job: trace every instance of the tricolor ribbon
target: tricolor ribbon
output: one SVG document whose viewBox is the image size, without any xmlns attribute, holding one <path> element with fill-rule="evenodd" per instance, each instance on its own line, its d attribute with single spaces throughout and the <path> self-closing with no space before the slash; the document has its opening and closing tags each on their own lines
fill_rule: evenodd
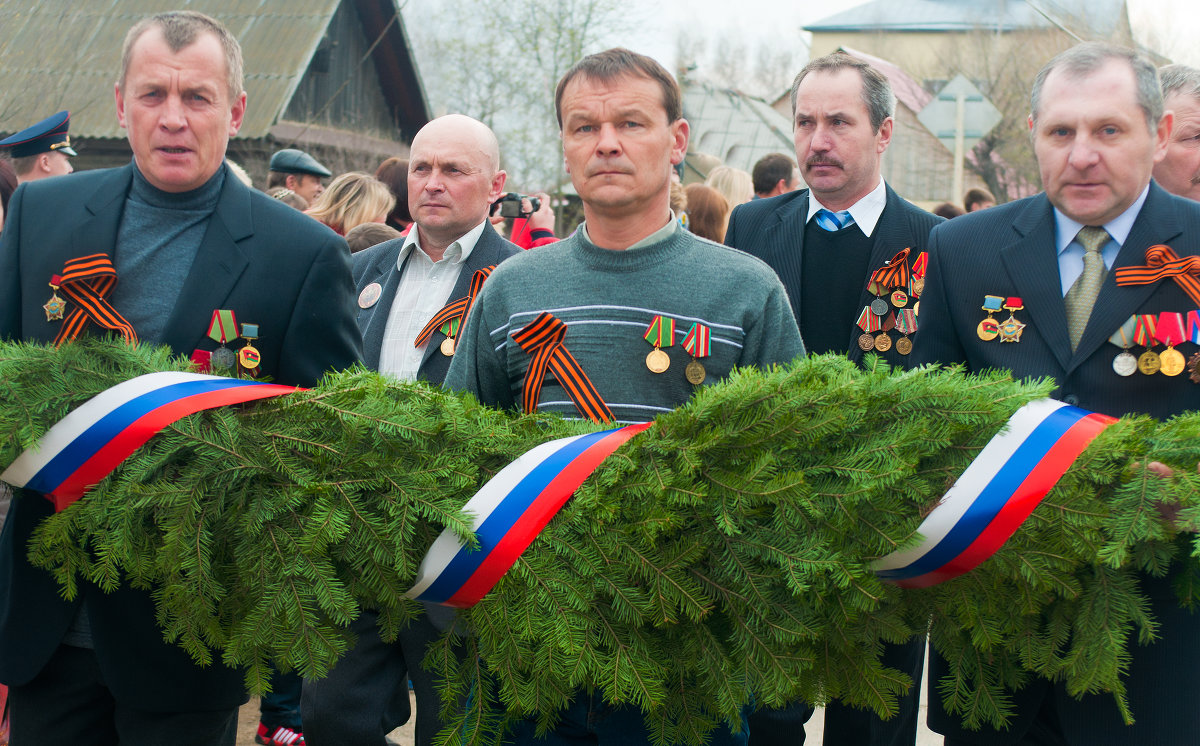
<svg viewBox="0 0 1200 746">
<path fill-rule="evenodd" d="M 1186 333 L 1188 341 L 1200 345 L 1200 310 L 1192 310 L 1188 312 L 1186 321 L 1187 329 Z"/>
<path fill-rule="evenodd" d="M 1156 245 L 1148 248 L 1145 255 L 1147 264 L 1143 266 L 1124 267 L 1115 270 L 1114 274 L 1117 286 L 1152 284 L 1164 278 L 1173 278 L 1195 303 L 1200 304 L 1200 256 L 1179 257 L 1168 245 Z"/>
<path fill-rule="evenodd" d="M 552 372 L 583 416 L 595 422 L 612 422 L 615 418 L 578 362 L 565 347 L 566 324 L 547 312 L 543 312 L 529 324 L 512 335 L 513 341 L 531 356 L 522 391 L 522 410 L 531 413 L 537 411 L 546 372 Z"/>
<path fill-rule="evenodd" d="M 466 547 L 454 532 L 447 529 L 436 539 L 419 566 L 416 584 L 405 594 L 410 598 L 461 608 L 469 607 L 485 596 L 600 463 L 630 438 L 650 427 L 653 423 L 642 423 L 595 433 L 550 441 L 528 451 L 491 478 L 464 506 L 463 511 L 473 516 L 472 527 L 479 544 L 477 550 Z"/>
<path fill-rule="evenodd" d="M 475 272 L 472 276 L 468 295 L 451 302 L 441 309 L 423 328 L 414 341 L 414 346 L 419 347 L 427 342 L 434 331 L 440 331 L 446 336 L 452 338 L 456 337 L 460 325 L 464 323 L 479 292 L 490 273 L 495 269 L 495 265 L 490 265 Z"/>
<path fill-rule="evenodd" d="M 185 372 L 162 372 L 143 375 L 107 389 L 74 410 L 48 430 L 35 447 L 25 451 L 0 475 L 0 480 L 16 487 L 24 487 L 46 495 L 59 512 L 81 497 L 156 433 L 176 421 L 198 411 L 291 393 L 300 390 L 294 387 Z"/>
<path fill-rule="evenodd" d="M 117 275 L 109 254 L 99 253 L 65 261 L 63 274 L 53 277 L 51 283 L 77 305 L 67 316 L 55 339 L 56 346 L 76 338 L 82 333 L 89 323 L 95 323 L 103 328 L 119 332 L 128 344 L 137 343 L 137 335 L 130 323 L 108 302 L 107 297 L 117 285 Z"/>
<path fill-rule="evenodd" d="M 964 574 L 992 556 L 1012 535 L 1096 436 L 1116 419 L 1073 407 L 1055 400 L 1043 399 L 1025 405 L 1010 418 L 1007 427 L 988 443 L 917 529 L 922 541 L 916 546 L 890 554 L 873 564 L 878 576 L 903 587 L 928 587 Z"/>
</svg>

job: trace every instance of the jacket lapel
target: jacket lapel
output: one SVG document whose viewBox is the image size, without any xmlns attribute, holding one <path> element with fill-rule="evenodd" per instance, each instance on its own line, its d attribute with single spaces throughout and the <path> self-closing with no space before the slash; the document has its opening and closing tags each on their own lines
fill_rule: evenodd
<svg viewBox="0 0 1200 746">
<path fill-rule="evenodd" d="M 392 240 L 393 246 L 387 251 L 381 253 L 371 268 L 363 276 L 364 281 L 358 288 L 360 292 L 371 283 L 381 284 L 381 296 L 375 306 L 362 312 L 369 314 L 366 324 L 362 329 L 363 341 L 364 363 L 370 369 L 377 370 L 386 326 L 399 284 L 402 272 L 397 263 L 405 241 L 404 237 Z"/>
<path fill-rule="evenodd" d="M 248 264 L 248 260 L 238 242 L 254 235 L 248 189 L 227 172 L 218 203 L 163 334 L 163 342 L 178 352 L 185 353 L 196 347 L 199 339 L 203 337 L 211 311 L 222 307 Z"/>
<path fill-rule="evenodd" d="M 918 248 L 911 245 L 911 231 L 908 230 L 907 217 L 900 203 L 900 199 L 890 186 L 885 184 L 886 196 L 885 207 L 875 227 L 873 234 L 871 255 L 868 264 L 868 275 L 863 278 L 860 299 L 860 306 L 868 306 L 875 297 L 868 289 L 870 276 L 904 248 Z M 856 363 L 860 363 L 865 353 L 857 342 L 862 332 L 854 323 L 857 319 L 851 319 L 850 334 L 846 349 L 850 359 Z M 910 267 L 917 257 L 911 254 L 908 260 Z"/>
<path fill-rule="evenodd" d="M 61 271 L 63 263 L 67 260 L 102 252 L 113 258 L 124 203 L 132 181 L 132 164 L 112 171 L 112 176 L 85 202 L 85 208 L 92 217 L 82 223 L 73 231 L 70 251 L 54 264 L 56 271 Z"/>
</svg>

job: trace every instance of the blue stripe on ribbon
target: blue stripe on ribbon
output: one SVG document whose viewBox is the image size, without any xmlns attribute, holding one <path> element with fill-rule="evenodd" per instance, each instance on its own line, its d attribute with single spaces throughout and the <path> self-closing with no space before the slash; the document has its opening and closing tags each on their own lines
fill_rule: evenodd
<svg viewBox="0 0 1200 746">
<path fill-rule="evenodd" d="M 139 395 L 106 414 L 90 426 L 45 465 L 27 482 L 26 487 L 44 494 L 51 494 L 85 463 L 135 421 L 146 414 L 162 406 L 186 397 L 230 388 L 256 384 L 256 382 L 234 379 L 215 379 L 182 382 L 170 385 Z"/>
<path fill-rule="evenodd" d="M 945 537 L 925 554 L 904 567 L 878 571 L 877 576 L 886 579 L 907 579 L 917 577 L 939 569 L 958 556 L 977 539 L 1007 504 L 1015 492 L 1051 449 L 1074 424 L 1091 414 L 1086 410 L 1064 405 L 1052 413 L 1036 427 L 1014 452 Z"/>
<path fill-rule="evenodd" d="M 586 435 L 565 445 L 534 468 L 503 498 L 493 511 L 475 530 L 480 548 L 472 550 L 465 546 L 461 547 L 437 578 L 419 597 L 422 601 L 443 603 L 454 596 L 458 591 L 476 572 L 503 538 L 518 522 L 551 482 L 579 456 L 595 443 L 622 428 L 615 428 Z"/>
</svg>

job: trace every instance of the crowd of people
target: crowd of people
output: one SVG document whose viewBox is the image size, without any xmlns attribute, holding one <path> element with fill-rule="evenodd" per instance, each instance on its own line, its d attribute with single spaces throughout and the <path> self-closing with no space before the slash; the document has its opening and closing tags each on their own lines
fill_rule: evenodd
<svg viewBox="0 0 1200 746">
<path fill-rule="evenodd" d="M 373 173 L 334 174 L 306 152 L 288 148 L 272 156 L 265 192 L 245 184 L 225 157 L 247 107 L 240 47 L 222 24 L 200 13 L 176 11 L 141 19 L 126 36 L 115 94 L 134 160 L 122 168 L 73 173 L 66 111 L 2 140 L 12 164 L 0 160 L 0 339 L 64 343 L 83 334 L 119 333 L 139 343 L 165 345 L 204 368 L 221 368 L 217 349 L 254 339 L 257 375 L 302 387 L 357 362 L 401 380 L 440 383 L 497 407 L 606 422 L 642 422 L 685 403 L 699 387 L 725 378 L 736 368 L 781 365 L 809 353 L 836 353 L 862 365 L 874 354 L 896 368 L 955 363 L 972 372 L 1001 369 L 1023 379 L 1054 378 L 1058 400 L 1112 416 L 1139 412 L 1161 419 L 1200 406 L 1200 371 L 1130 369 L 1121 362 L 1128 320 L 1186 315 L 1197 305 L 1171 278 L 1133 286 L 1116 282 L 1116 269 L 1147 265 L 1147 248 L 1167 246 L 1192 263 L 1200 251 L 1200 71 L 1173 65 L 1160 72 L 1134 51 L 1099 43 L 1079 44 L 1048 61 L 1033 83 L 1029 122 L 1044 192 L 1003 205 L 983 189 L 964 195 L 965 214 L 946 220 L 909 202 L 882 179 L 881 161 L 894 136 L 894 95 L 884 74 L 841 51 L 807 63 L 791 86 L 795 155 L 769 154 L 749 174 L 721 166 L 702 184 L 677 184 L 690 134 L 675 79 L 653 59 L 621 48 L 580 59 L 557 83 L 555 102 L 565 161 L 585 219 L 568 237 L 556 239 L 551 197 L 509 192 L 497 137 L 483 123 L 457 113 L 433 119 L 414 136 L 407 159 L 389 158 Z M 31 535 L 54 507 L 38 495 L 17 489 L 0 540 L 0 681 L 7 686 L 12 744 L 234 744 L 238 709 L 247 699 L 240 672 L 218 664 L 201 667 L 163 637 L 156 624 L 153 590 L 123 585 L 110 594 L 81 579 L 75 599 L 63 599 L 53 576 L 26 559 Z M 1129 650 L 1125 692 L 1137 721 L 1128 725 L 1108 694 L 1076 696 L 1057 681 L 1033 679 L 1015 693 L 1010 726 L 972 730 L 943 706 L 937 683 L 951 662 L 931 653 L 929 725 L 950 745 L 1190 744 L 1200 730 L 1200 715 L 1185 704 L 1200 696 L 1200 617 L 1181 607 L 1168 578 L 1146 576 L 1142 580 L 1159 639 Z M 393 642 L 380 638 L 376 613 L 366 609 L 351 627 L 357 642 L 326 677 L 308 682 L 281 676 L 263 706 L 257 741 L 270 746 L 378 744 L 412 715 L 408 681 L 415 694 L 417 744 L 428 746 L 445 723 L 425 649 L 454 623 L 453 610 L 432 605 Z M 920 637 L 884 646 L 880 660 L 915 681 L 890 720 L 831 701 L 825 711 L 825 744 L 915 744 L 926 642 Z M 580 689 L 546 735 L 532 719 L 517 723 L 510 737 L 519 746 L 651 744 L 641 712 Z M 768 746 L 803 743 L 810 703 L 747 709 L 742 724 L 720 724 L 708 743 Z M 48 303 L 66 267 L 85 256 L 120 280 L 94 288 L 94 301 L 67 309 L 79 323 L 63 324 L 63 309 Z M 227 308 L 246 324 L 214 336 L 211 318 Z M 1001 329 L 983 323 L 1003 307 L 1013 318 Z M 1183 345 L 1167 331 L 1157 341 Z"/>
</svg>

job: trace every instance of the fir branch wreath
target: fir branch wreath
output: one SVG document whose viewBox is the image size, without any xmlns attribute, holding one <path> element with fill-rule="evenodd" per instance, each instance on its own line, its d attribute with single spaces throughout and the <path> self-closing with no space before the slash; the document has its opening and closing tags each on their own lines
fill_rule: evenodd
<svg viewBox="0 0 1200 746">
<path fill-rule="evenodd" d="M 955 370 L 892 371 L 878 361 L 865 371 L 836 356 L 815 356 L 772 371 L 742 371 L 698 394 L 606 460 L 488 596 L 459 616 L 467 635 L 448 635 L 429 650 L 445 676 L 446 705 L 467 699 L 450 742 L 495 743 L 505 716 L 534 715 L 547 727 L 575 689 L 601 690 L 608 701 L 641 707 L 658 743 L 699 743 L 718 721 L 736 723 L 746 702 L 773 707 L 798 698 L 820 704 L 834 697 L 888 716 L 910 680 L 878 662 L 882 645 L 927 632 L 954 665 L 953 676 L 939 684 L 948 705 L 970 724 L 1001 723 L 1012 713 L 1004 691 L 1038 675 L 1064 681 L 1073 693 L 1110 692 L 1124 705 L 1121 677 L 1130 645 L 1151 643 L 1155 629 L 1138 578 L 1173 572 L 1184 603 L 1197 595 L 1197 541 L 1176 524 L 1200 525 L 1200 416 L 1190 413 L 1160 424 L 1144 417 L 1123 418 L 1096 439 L 1009 542 L 977 570 L 932 588 L 905 591 L 876 578 L 870 562 L 910 543 L 922 517 L 1016 409 L 1052 389 L 1050 382 L 1017 383 L 1000 374 L 969 376 Z M 379 609 L 384 636 L 392 636 L 419 608 L 403 597 L 428 546 L 445 526 L 471 539 L 461 507 L 482 483 L 521 453 L 547 439 L 590 431 L 591 424 L 497 411 L 465 396 L 356 369 L 328 376 L 316 389 L 269 401 L 193 414 L 162 431 L 82 500 L 38 526 L 29 559 L 52 573 L 68 597 L 87 581 L 109 590 L 123 582 L 154 589 L 162 634 L 202 664 L 242 666 L 251 691 L 265 690 L 269 662 L 314 677 L 326 672 L 350 643 L 344 629 L 363 606 Z M 9 463 L 67 412 L 111 385 L 150 371 L 188 369 L 165 351 L 83 340 L 60 348 L 0 343 L 0 460 Z M 1173 478 L 1158 478 L 1145 465 L 1156 460 L 1178 468 Z M 1179 508 L 1177 524 L 1164 520 L 1160 504 Z"/>
</svg>

